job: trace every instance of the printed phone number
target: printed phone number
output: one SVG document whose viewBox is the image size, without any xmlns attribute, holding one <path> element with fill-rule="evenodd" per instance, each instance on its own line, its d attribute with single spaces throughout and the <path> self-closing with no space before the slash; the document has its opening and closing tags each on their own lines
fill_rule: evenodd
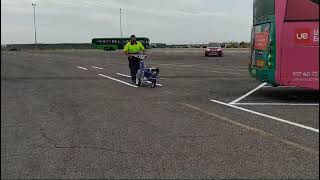
<svg viewBox="0 0 320 180">
<path fill-rule="evenodd" d="M 319 72 L 314 71 L 312 72 L 292 72 L 292 76 L 295 77 L 318 77 L 319 73 Z"/>
</svg>

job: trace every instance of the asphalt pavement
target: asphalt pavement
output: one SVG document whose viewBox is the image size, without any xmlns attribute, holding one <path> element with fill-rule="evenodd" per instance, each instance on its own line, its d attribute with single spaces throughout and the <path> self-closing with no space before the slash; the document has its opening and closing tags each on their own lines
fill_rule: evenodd
<svg viewBox="0 0 320 180">
<path fill-rule="evenodd" d="M 146 86 L 136 87 L 130 83 L 128 62 L 121 51 L 108 52 L 95 50 L 63 50 L 39 51 L 1 52 L 1 178 L 57 179 L 120 178 L 242 178 L 247 179 L 266 178 L 271 179 L 278 178 L 319 179 L 319 100 L 318 91 L 287 87 L 271 87 L 265 85 L 245 97 L 244 95 L 262 84 L 251 78 L 247 70 L 248 58 L 248 50 L 225 50 L 224 57 L 204 57 L 203 49 L 154 49 L 147 52 L 146 65 L 160 67 L 159 84 L 155 89 Z M 236 103 L 230 103 L 242 96 Z"/>
</svg>

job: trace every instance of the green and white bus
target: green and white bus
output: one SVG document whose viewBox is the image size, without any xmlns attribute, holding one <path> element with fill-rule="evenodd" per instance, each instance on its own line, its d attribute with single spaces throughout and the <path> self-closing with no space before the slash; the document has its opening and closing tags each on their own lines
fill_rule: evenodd
<svg viewBox="0 0 320 180">
<path fill-rule="evenodd" d="M 106 50 L 107 51 L 112 51 L 116 50 L 123 49 L 127 42 L 129 42 L 130 38 L 129 37 L 127 38 L 96 38 L 92 39 L 92 44 L 93 48 Z M 150 43 L 150 42 L 149 38 L 145 37 L 136 37 L 137 41 L 139 41 L 143 44 L 145 48 L 148 48 Z"/>
</svg>

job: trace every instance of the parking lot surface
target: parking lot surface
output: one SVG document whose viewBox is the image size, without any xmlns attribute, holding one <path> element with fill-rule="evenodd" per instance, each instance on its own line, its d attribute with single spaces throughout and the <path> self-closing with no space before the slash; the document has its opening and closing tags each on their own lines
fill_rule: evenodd
<svg viewBox="0 0 320 180">
<path fill-rule="evenodd" d="M 247 50 L 235 49 L 226 49 L 223 57 L 204 57 L 203 49 L 152 49 L 147 52 L 146 65 L 161 68 L 157 88 L 140 87 L 130 84 L 128 61 L 120 51 L 109 52 L 94 50 L 71 50 L 8 52 L 1 52 L 1 178 L 180 178 L 286 178 L 319 179 L 319 100 L 318 91 L 286 87 L 270 87 L 251 78 L 247 70 L 248 56 Z"/>
</svg>

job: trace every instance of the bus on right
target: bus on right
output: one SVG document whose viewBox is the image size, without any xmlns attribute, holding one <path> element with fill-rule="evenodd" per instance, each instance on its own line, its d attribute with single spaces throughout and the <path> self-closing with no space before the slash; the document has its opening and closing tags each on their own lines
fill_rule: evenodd
<svg viewBox="0 0 320 180">
<path fill-rule="evenodd" d="M 253 0 L 253 25 L 251 33 L 250 59 L 248 68 L 251 76 L 259 81 L 268 83 L 274 86 L 293 86 L 319 90 L 319 0 Z"/>
</svg>

